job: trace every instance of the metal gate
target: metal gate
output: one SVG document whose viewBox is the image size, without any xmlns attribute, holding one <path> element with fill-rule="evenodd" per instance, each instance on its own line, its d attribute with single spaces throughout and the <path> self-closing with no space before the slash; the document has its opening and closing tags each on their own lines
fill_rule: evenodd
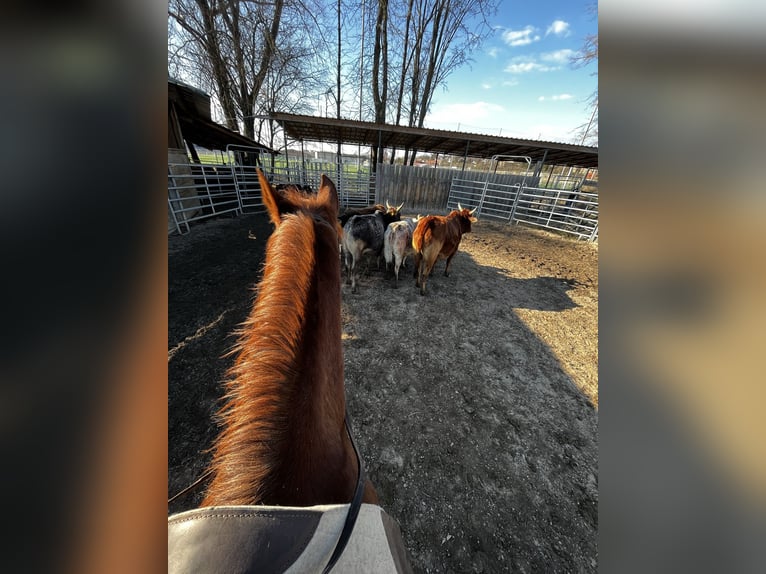
<svg viewBox="0 0 766 574">
<path fill-rule="evenodd" d="M 517 180 L 513 181 L 507 176 L 497 176 L 493 173 L 499 158 L 518 158 L 521 156 L 493 156 L 490 171 L 483 180 L 471 180 L 457 177 L 452 180 L 447 208 L 456 209 L 459 203 L 462 207 L 475 208 L 478 217 L 499 219 L 508 222 L 518 222 L 561 232 L 591 241 L 598 240 L 598 182 L 588 179 L 562 178 L 566 180 L 554 182 L 555 187 L 541 186 L 540 182 L 530 176 L 531 159 L 523 157 L 527 162 L 527 169 L 523 176 L 516 176 Z"/>
<path fill-rule="evenodd" d="M 233 180 L 236 187 L 241 213 L 247 213 L 260 212 L 264 210 L 257 170 L 263 157 L 267 155 L 267 150 L 253 147 L 229 144 L 225 148 Z"/>
<path fill-rule="evenodd" d="M 475 208 L 477 217 L 486 217 L 500 219 L 504 221 L 511 221 L 518 201 L 520 191 L 524 188 L 531 173 L 531 158 L 526 156 L 496 155 L 491 158 L 490 168 L 486 175 L 484 181 L 480 181 L 458 178 L 452 180 L 447 206 L 448 209 L 456 209 L 459 203 L 462 207 Z M 521 175 L 494 174 L 500 161 L 513 160 L 524 160 L 528 164 L 525 172 Z"/>
<path fill-rule="evenodd" d="M 268 152 L 264 149 L 230 144 L 226 148 L 223 163 L 209 164 L 168 161 L 168 232 L 188 233 L 190 223 L 224 214 L 239 215 L 245 213 L 257 213 L 265 211 L 257 171 L 259 166 L 273 183 L 300 183 L 318 191 L 321 174 L 327 174 L 336 183 L 341 208 L 365 206 L 374 203 L 376 178 L 367 167 L 362 168 L 352 165 L 284 159 L 278 166 L 270 165 L 263 161 Z"/>
</svg>

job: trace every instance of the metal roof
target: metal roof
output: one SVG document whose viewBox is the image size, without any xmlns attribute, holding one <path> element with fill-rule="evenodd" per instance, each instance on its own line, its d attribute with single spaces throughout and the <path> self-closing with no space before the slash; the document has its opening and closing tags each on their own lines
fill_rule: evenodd
<svg viewBox="0 0 766 574">
<path fill-rule="evenodd" d="M 282 113 L 271 113 L 270 118 L 276 121 L 289 137 L 299 141 L 326 142 L 372 146 L 382 144 L 384 148 L 413 149 L 424 152 L 483 158 L 489 158 L 495 155 L 519 155 L 532 157 L 533 162 L 545 159 L 545 164 L 598 168 L 598 148 L 561 143 L 519 139 L 499 136 L 372 123 L 359 121 Z"/>
<path fill-rule="evenodd" d="M 212 121 L 210 110 L 210 96 L 199 89 L 172 78 L 168 78 L 168 99 L 170 104 L 174 106 L 184 138 L 195 144 L 213 150 L 225 150 L 228 144 L 261 148 L 269 152 L 273 151 L 266 146 L 245 136 Z"/>
</svg>

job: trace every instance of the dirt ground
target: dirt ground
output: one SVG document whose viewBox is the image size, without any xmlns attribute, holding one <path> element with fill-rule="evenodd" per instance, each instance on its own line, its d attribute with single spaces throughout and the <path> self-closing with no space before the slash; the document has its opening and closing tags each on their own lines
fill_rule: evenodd
<svg viewBox="0 0 766 574">
<path fill-rule="evenodd" d="M 401 272 L 399 289 L 393 289 L 394 279 L 369 260 L 355 295 L 343 284 L 343 333 L 346 391 L 355 437 L 384 509 L 399 522 L 415 572 L 596 572 L 598 560 L 597 340 L 598 285 L 598 246 L 531 229 L 480 220 L 462 242 L 449 278 L 443 275 L 444 263 L 438 262 L 424 298 L 415 287 L 411 264 Z M 229 359 L 220 358 L 235 341 L 230 334 L 248 313 L 271 226 L 262 215 L 205 222 L 186 235 L 169 237 L 169 495 L 178 492 L 202 473 L 216 429 L 213 418 Z M 169 506 L 171 513 L 195 507 L 201 496 L 196 492 Z"/>
</svg>

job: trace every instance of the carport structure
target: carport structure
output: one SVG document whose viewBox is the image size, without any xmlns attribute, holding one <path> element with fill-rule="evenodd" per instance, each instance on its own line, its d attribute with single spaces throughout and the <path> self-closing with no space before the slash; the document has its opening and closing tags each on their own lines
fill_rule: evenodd
<svg viewBox="0 0 766 574">
<path fill-rule="evenodd" d="M 598 204 L 597 181 L 590 179 L 592 170 L 598 169 L 598 148 L 562 143 L 519 139 L 499 136 L 370 123 L 358 121 L 281 113 L 274 113 L 269 117 L 281 126 L 287 138 L 303 142 L 319 142 L 339 144 L 354 144 L 382 148 L 408 149 L 431 153 L 463 157 L 461 173 L 449 177 L 446 207 L 451 209 L 461 205 L 477 209 L 477 214 L 510 222 L 520 222 L 562 232 L 593 241 L 598 238 Z M 410 180 L 406 184 L 387 185 L 392 176 L 388 164 L 375 165 L 375 198 L 378 203 L 384 195 L 405 191 L 410 195 L 395 200 L 412 206 L 424 195 L 436 197 L 438 193 L 419 194 Z M 520 162 L 527 165 L 523 175 L 496 174 L 497 163 L 504 161 Z M 491 159 L 489 172 L 466 173 L 466 161 L 468 157 Z M 550 178 L 555 167 L 570 168 L 568 175 L 560 175 L 551 185 Z M 552 167 L 544 183 L 540 175 L 545 165 Z M 587 175 L 569 176 L 573 168 L 582 168 Z M 434 206 L 418 206 L 426 209 Z"/>
<path fill-rule="evenodd" d="M 272 113 L 269 117 L 280 125 L 287 137 L 302 142 L 317 142 L 360 145 L 364 146 L 415 150 L 429 153 L 462 156 L 464 169 L 467 156 L 488 159 L 494 156 L 525 156 L 531 158 L 537 172 L 545 165 L 598 168 L 598 148 L 564 143 L 529 140 L 481 134 L 401 126 L 360 121 L 283 113 Z"/>
</svg>

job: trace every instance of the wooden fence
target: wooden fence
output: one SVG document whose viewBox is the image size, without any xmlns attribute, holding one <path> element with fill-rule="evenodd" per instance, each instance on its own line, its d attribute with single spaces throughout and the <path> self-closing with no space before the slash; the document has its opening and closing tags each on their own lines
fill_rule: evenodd
<svg viewBox="0 0 766 574">
<path fill-rule="evenodd" d="M 376 187 L 376 202 L 381 203 L 389 202 L 394 205 L 404 204 L 404 212 L 444 210 L 446 207 L 451 181 L 456 172 L 450 169 L 406 166 L 385 164 L 378 164 Z"/>
<path fill-rule="evenodd" d="M 453 169 L 382 164 L 378 165 L 375 198 L 378 203 L 388 202 L 394 205 L 404 203 L 403 211 L 410 212 L 437 213 L 446 212 L 453 178 L 461 177 L 461 171 Z M 489 174 L 485 172 L 470 172 L 473 177 L 494 183 L 508 186 L 522 183 L 524 176 L 512 174 Z M 539 179 L 528 176 L 525 185 L 536 185 Z"/>
</svg>

